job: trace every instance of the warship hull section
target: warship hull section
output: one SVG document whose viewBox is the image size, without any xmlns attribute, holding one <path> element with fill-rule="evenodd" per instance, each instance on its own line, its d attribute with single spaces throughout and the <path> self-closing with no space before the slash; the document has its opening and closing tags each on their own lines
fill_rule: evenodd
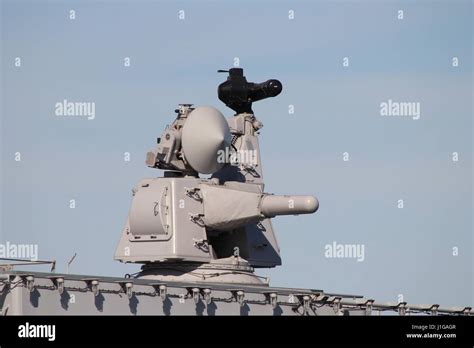
<svg viewBox="0 0 474 348">
<path fill-rule="evenodd" d="M 155 315 L 216 316 L 225 315 L 248 316 L 252 315 L 269 316 L 362 316 L 390 314 L 395 315 L 459 315 L 474 316 L 474 312 L 471 307 L 442 307 L 437 304 L 409 304 L 405 302 L 393 303 L 383 303 L 357 295 L 327 293 L 322 290 L 272 287 L 265 285 L 249 285 L 203 282 L 164 282 L 146 279 L 108 277 L 17 271 L 0 271 L 0 315 Z"/>
<path fill-rule="evenodd" d="M 0 306 L 2 315 L 188 315 L 192 316 L 207 315 L 283 315 L 287 316 L 316 315 L 336 315 L 365 314 L 361 309 L 346 310 L 330 304 L 317 305 L 317 300 L 323 299 L 336 302 L 342 299 L 355 299 L 360 297 L 349 295 L 329 295 L 320 290 L 307 290 L 270 287 L 263 285 L 257 286 L 215 283 L 183 282 L 166 283 L 140 279 L 66 275 L 51 273 L 38 273 L 13 272 L 9 273 L 0 273 Z"/>
</svg>

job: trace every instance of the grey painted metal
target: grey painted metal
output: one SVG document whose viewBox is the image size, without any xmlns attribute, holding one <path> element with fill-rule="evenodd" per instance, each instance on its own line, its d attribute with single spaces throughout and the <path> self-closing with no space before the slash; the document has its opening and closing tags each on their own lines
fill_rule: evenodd
<svg viewBox="0 0 474 348">
<path fill-rule="evenodd" d="M 256 285 L 192 282 L 157 282 L 153 280 L 34 272 L 13 271 L 0 273 L 0 307 L 2 315 L 376 315 L 382 312 L 389 312 L 401 315 L 413 314 L 438 315 L 474 315 L 474 311 L 469 307 L 461 307 L 445 308 L 438 305 L 413 305 L 405 303 L 380 303 L 354 295 L 326 293 L 322 290 L 281 288 Z"/>
<path fill-rule="evenodd" d="M 266 217 L 273 217 L 279 215 L 291 215 L 308 214 L 316 212 L 319 206 L 319 202 L 315 197 L 311 196 L 285 196 L 269 195 L 265 195 L 262 200 L 260 207 L 261 214 L 262 214 Z"/>
<path fill-rule="evenodd" d="M 229 148 L 231 143 L 231 136 L 228 124 L 221 112 L 213 107 L 207 106 L 202 106 L 196 108 L 190 113 L 182 130 L 182 147 L 185 159 L 195 171 L 205 174 L 213 174 L 224 166 L 226 162 L 218 161 L 219 154 Z"/>
<path fill-rule="evenodd" d="M 147 153 L 146 164 L 151 167 L 166 170 L 163 177 L 143 180 L 135 187 L 129 216 L 116 250 L 115 260 L 145 264 L 142 276 L 164 279 L 186 280 L 197 274 L 204 279 L 209 279 L 209 270 L 220 275 L 208 281 L 233 283 L 248 283 L 261 282 L 258 276 L 251 280 L 253 268 L 264 267 L 274 267 L 281 264 L 280 252 L 270 219 L 279 215 L 294 215 L 315 213 L 320 203 L 313 196 L 281 196 L 265 193 L 258 138 L 259 131 L 264 125 L 245 106 L 245 112 L 237 113 L 226 120 L 220 111 L 210 106 L 194 107 L 190 104 L 182 104 L 176 109 L 177 117 L 159 139 L 156 149 Z M 225 99 L 240 100 L 240 85 L 231 88 Z M 258 101 L 262 97 L 255 87 L 254 96 Z M 243 262 L 249 267 L 244 273 L 240 269 Z M 198 174 L 213 174 L 211 178 L 201 178 Z"/>
</svg>

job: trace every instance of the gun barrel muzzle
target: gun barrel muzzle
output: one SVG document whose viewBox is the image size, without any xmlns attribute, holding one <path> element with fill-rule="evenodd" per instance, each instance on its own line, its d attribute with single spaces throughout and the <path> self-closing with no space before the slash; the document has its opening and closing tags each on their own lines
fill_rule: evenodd
<svg viewBox="0 0 474 348">
<path fill-rule="evenodd" d="M 260 210 L 265 217 L 273 217 L 279 215 L 289 215 L 310 214 L 315 212 L 319 206 L 319 202 L 315 197 L 311 196 L 287 195 L 265 195 L 261 201 Z"/>
</svg>

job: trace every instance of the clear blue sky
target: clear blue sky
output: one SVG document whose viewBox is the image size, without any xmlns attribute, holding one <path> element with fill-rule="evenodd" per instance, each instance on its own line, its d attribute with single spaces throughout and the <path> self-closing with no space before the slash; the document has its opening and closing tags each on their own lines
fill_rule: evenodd
<svg viewBox="0 0 474 348">
<path fill-rule="evenodd" d="M 267 191 L 279 194 L 313 194 L 320 199 L 320 210 L 312 216 L 275 218 L 274 225 L 282 252 L 283 266 L 259 273 L 270 276 L 272 285 L 323 289 L 329 292 L 354 293 L 384 301 L 394 301 L 403 293 L 405 302 L 473 305 L 473 142 L 473 54 L 473 6 L 471 1 L 337 1 L 333 2 L 235 1 L 3 1 L 1 9 L 1 122 L 1 220 L 0 243 L 39 243 L 39 258 L 58 260 L 58 271 L 64 271 L 67 260 L 75 252 L 79 253 L 70 271 L 75 273 L 121 275 L 139 268 L 114 262 L 113 254 L 130 206 L 131 189 L 140 178 L 162 175 L 144 165 L 144 156 L 173 117 L 177 103 L 217 106 L 226 115 L 233 114 L 217 98 L 216 87 L 226 77 L 215 70 L 231 67 L 237 56 L 250 82 L 274 78 L 280 79 L 284 87 L 281 96 L 255 104 L 254 111 L 264 124 L 260 138 Z M 56 118 L 54 105 L 63 100 L 96 102 L 95 120 Z M 388 100 L 421 102 L 421 119 L 380 117 L 380 103 Z M 365 244 L 365 260 L 324 258 L 324 246 L 333 242 Z M 77 199 L 77 209 L 68 209 L 69 199 Z M 131 67 L 123 68 L 123 57 L 131 57 Z M 131 163 L 123 162 L 123 152 L 131 152 Z M 22 152 L 22 162 L 14 162 L 14 152 Z M 178 10 L 185 10 L 186 20 L 178 21 Z M 21 69 L 14 66 L 15 57 L 22 57 Z M 295 105 L 295 115 L 288 115 L 288 104 Z M 459 162 L 451 161 L 452 152 L 459 152 Z M 76 20 L 69 20 L 69 10 L 76 10 Z M 295 20 L 288 20 L 288 10 L 295 10 Z M 351 154 L 348 163 L 342 160 L 343 151 Z M 342 61 L 347 55 L 351 64 L 344 69 Z M 404 10 L 404 20 L 396 19 L 399 9 Z M 459 67 L 452 67 L 452 57 L 459 58 Z M 397 209 L 397 200 L 404 199 L 404 209 Z M 459 256 L 453 256 L 453 247 L 459 247 Z"/>
</svg>

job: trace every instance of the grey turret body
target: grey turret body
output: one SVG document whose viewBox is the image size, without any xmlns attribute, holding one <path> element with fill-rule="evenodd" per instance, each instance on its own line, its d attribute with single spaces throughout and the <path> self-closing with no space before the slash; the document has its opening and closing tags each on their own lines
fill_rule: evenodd
<svg viewBox="0 0 474 348">
<path fill-rule="evenodd" d="M 210 106 L 193 107 L 189 103 L 178 106 L 176 120 L 164 131 L 155 150 L 148 152 L 146 162 L 149 167 L 165 170 L 164 177 L 142 180 L 133 191 L 133 198 L 130 213 L 116 252 L 115 259 L 125 262 L 145 263 L 143 275 L 153 275 L 153 269 L 158 280 L 163 277 L 163 265 L 170 264 L 186 273 L 185 263 L 193 263 L 200 269 L 206 268 L 206 264 L 212 263 L 214 271 L 219 263 L 227 271 L 233 264 L 244 265 L 250 273 L 254 267 L 274 267 L 281 264 L 280 251 L 270 218 L 280 215 L 294 215 L 314 213 L 320 205 L 314 196 L 275 195 L 264 192 L 263 172 L 258 140 L 258 132 L 263 126 L 252 112 L 251 102 L 278 95 L 282 91 L 281 83 L 274 79 L 261 84 L 247 83 L 241 69 L 230 69 L 228 80 L 219 87 L 219 98 L 238 113 L 226 119 L 220 111 Z M 200 174 L 211 174 L 211 178 L 200 178 Z M 236 264 L 232 257 L 240 259 Z"/>
</svg>

